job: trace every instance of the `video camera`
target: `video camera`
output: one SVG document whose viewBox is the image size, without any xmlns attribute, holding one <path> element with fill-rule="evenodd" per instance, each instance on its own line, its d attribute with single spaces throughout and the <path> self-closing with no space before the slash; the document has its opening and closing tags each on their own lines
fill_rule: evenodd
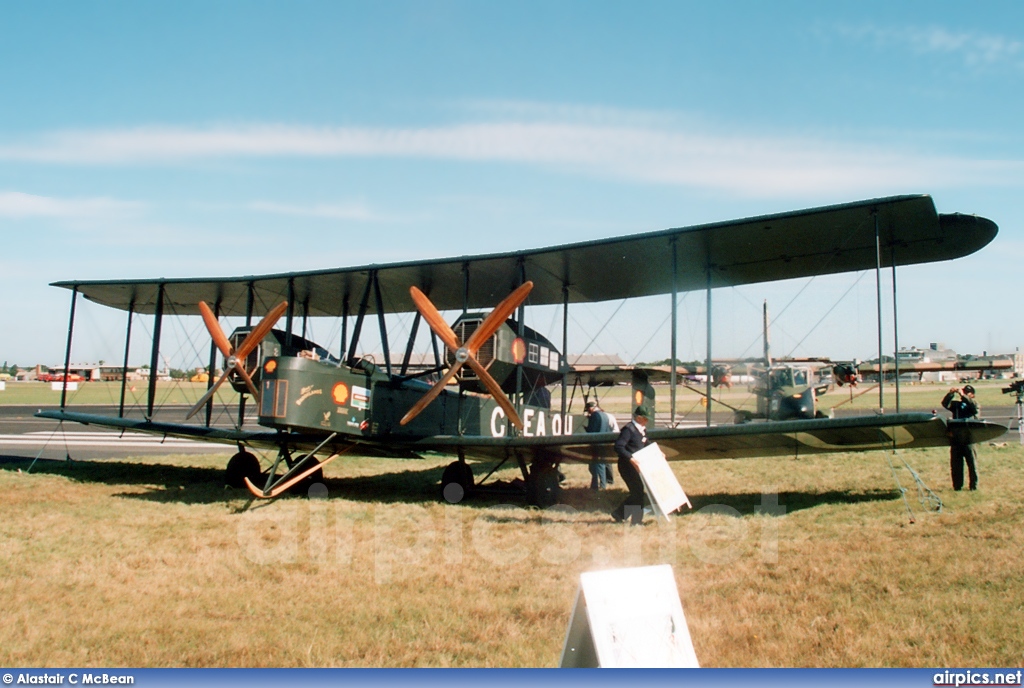
<svg viewBox="0 0 1024 688">
<path fill-rule="evenodd" d="M 1024 394 L 1024 379 L 1020 379 L 1010 384 L 1010 386 L 1002 388 L 1002 393 L 1005 394 L 1011 394 L 1011 393 L 1020 395 Z"/>
</svg>

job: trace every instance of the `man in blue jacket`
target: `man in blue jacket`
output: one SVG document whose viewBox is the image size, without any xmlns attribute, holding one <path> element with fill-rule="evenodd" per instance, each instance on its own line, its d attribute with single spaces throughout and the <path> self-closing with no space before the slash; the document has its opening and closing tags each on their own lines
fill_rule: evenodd
<svg viewBox="0 0 1024 688">
<path fill-rule="evenodd" d="M 614 446 L 618 459 L 619 472 L 629 490 L 629 495 L 611 514 L 615 522 L 622 522 L 629 516 L 632 525 L 641 525 L 643 520 L 643 510 L 645 499 L 643 482 L 636 465 L 632 460 L 633 454 L 647 445 L 646 429 L 651 417 L 652 413 L 642 406 L 637 406 L 634 412 L 632 421 L 624 426 Z"/>
<path fill-rule="evenodd" d="M 596 401 L 591 400 L 586 403 L 584 413 L 589 417 L 585 430 L 589 433 L 605 433 L 618 431 L 619 429 L 613 416 L 603 411 L 598 405 Z M 593 455 L 589 467 L 592 478 L 590 488 L 595 491 L 605 489 L 607 484 L 613 483 L 610 467 L 604 462 L 600 448 L 595 445 L 593 449 Z"/>
</svg>

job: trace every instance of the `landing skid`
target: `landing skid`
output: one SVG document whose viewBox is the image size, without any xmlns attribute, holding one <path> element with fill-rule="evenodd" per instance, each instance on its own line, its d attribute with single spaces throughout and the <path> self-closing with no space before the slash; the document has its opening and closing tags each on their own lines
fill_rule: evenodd
<svg viewBox="0 0 1024 688">
<path fill-rule="evenodd" d="M 275 498 L 286 492 L 291 488 L 319 471 L 326 465 L 342 454 L 336 452 L 323 461 L 318 461 L 311 455 L 297 463 L 295 467 L 276 480 L 271 480 L 267 486 L 262 490 L 254 485 L 248 477 L 243 478 L 246 486 L 255 497 L 263 499 Z M 302 465 L 307 464 L 312 457 L 312 464 L 307 468 L 296 474 L 295 473 Z"/>
<path fill-rule="evenodd" d="M 287 447 L 282 447 L 279 455 L 270 471 L 266 485 L 261 489 L 257 487 L 247 475 L 244 479 L 245 485 L 254 496 L 261 499 L 270 499 L 279 496 L 303 481 L 312 479 L 318 481 L 323 479 L 322 468 L 357 445 L 353 444 L 339 452 L 334 453 L 322 461 L 316 460 L 316 453 L 338 434 L 334 433 L 326 439 L 312 451 L 302 456 L 297 460 L 291 460 L 289 451 Z M 289 470 L 281 476 L 276 476 L 276 469 L 283 458 L 289 466 Z"/>
</svg>

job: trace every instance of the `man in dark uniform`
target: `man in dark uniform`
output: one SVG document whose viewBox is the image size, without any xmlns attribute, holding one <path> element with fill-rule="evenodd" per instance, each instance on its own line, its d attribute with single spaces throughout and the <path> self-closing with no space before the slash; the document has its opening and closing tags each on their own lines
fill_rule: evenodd
<svg viewBox="0 0 1024 688">
<path fill-rule="evenodd" d="M 613 511 L 611 515 L 616 522 L 622 522 L 629 516 L 633 525 L 641 525 L 643 520 L 643 510 L 645 502 L 645 495 L 642 479 L 632 459 L 633 454 L 647 445 L 646 429 L 652 413 L 642 406 L 638 406 L 634 412 L 632 421 L 624 426 L 614 446 L 618 459 L 619 472 L 629 490 L 629 494 L 622 504 Z"/>
<path fill-rule="evenodd" d="M 976 455 L 972 445 L 961 441 L 954 432 L 951 438 L 950 462 L 953 487 L 955 491 L 959 491 L 963 488 L 964 478 L 963 472 L 965 460 L 968 468 L 969 478 L 969 490 L 976 490 L 978 479 L 976 468 Z M 942 399 L 942 406 L 951 412 L 953 419 L 957 420 L 975 418 L 981 410 L 974 400 L 975 391 L 972 385 L 965 385 L 962 389 L 952 388 Z M 958 394 L 960 399 L 954 399 Z"/>
</svg>

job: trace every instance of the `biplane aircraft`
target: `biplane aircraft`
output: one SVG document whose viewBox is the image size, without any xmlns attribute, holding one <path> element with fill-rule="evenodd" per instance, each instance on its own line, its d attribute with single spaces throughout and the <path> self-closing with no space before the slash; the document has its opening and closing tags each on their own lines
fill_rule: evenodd
<svg viewBox="0 0 1024 688">
<path fill-rule="evenodd" d="M 212 338 L 209 370 L 216 370 L 216 352 L 225 356 L 224 374 L 208 383 L 208 393 L 192 408 L 195 423 L 162 422 L 155 416 L 156 378 L 150 380 L 145 418 L 128 418 L 121 409 L 117 417 L 75 412 L 62 400 L 60 409 L 39 412 L 39 417 L 238 446 L 227 466 L 227 483 L 246 486 L 258 497 L 273 497 L 320 474 L 323 465 L 344 453 L 410 458 L 437 451 L 454 457 L 441 478 L 446 499 L 453 502 L 482 485 L 473 475 L 473 459 L 517 463 L 527 497 L 543 507 L 558 501 L 560 462 L 613 459 L 614 434 L 585 434 L 583 418 L 569 409 L 565 390 L 574 371 L 566 362 L 569 309 L 572 304 L 671 294 L 671 360 L 677 360 L 677 293 L 704 289 L 708 303 L 707 369 L 711 368 L 710 305 L 714 288 L 825 274 L 950 260 L 976 252 L 996 237 L 996 223 L 974 215 L 938 214 L 929 195 L 884 198 L 752 218 L 516 252 L 244 277 L 55 282 L 73 293 L 66 359 L 70 359 L 77 297 L 128 312 L 127 363 L 132 315 L 153 315 L 151 369 L 157 369 L 164 315 L 202 315 Z M 729 425 L 712 425 L 711 375 L 707 379 L 707 420 L 701 427 L 674 427 L 679 370 L 669 365 L 670 420 L 667 427 L 649 427 L 648 436 L 658 442 L 670 460 L 764 456 L 948 445 L 954 423 L 926 413 L 902 413 Z M 562 305 L 562 340 L 560 348 L 526 326 L 526 307 Z M 210 425 L 214 391 L 228 381 L 244 395 L 235 428 Z M 306 317 L 342 318 L 341 347 L 335 355 L 305 338 Z M 390 360 L 386 314 L 415 313 L 403 361 Z M 422 320 L 430 327 L 436 365 L 426 371 L 409 372 L 409 357 Z M 361 330 L 374 315 L 381 333 L 383 361 L 357 357 Z M 992 423 L 957 421 L 956 433 L 974 443 L 1000 435 L 1006 428 Z M 647 376 L 633 375 L 634 402 L 654 409 L 654 388 Z M 254 399 L 260 430 L 243 428 L 245 398 Z M 244 316 L 248 325 L 227 336 L 218 322 L 222 316 Z M 250 450 L 277 452 L 272 466 L 265 469 Z M 552 402 L 546 386 L 561 381 L 562 399 Z M 462 315 L 450 325 L 440 312 L 462 310 Z M 269 313 L 253 327 L 255 314 Z"/>
</svg>

